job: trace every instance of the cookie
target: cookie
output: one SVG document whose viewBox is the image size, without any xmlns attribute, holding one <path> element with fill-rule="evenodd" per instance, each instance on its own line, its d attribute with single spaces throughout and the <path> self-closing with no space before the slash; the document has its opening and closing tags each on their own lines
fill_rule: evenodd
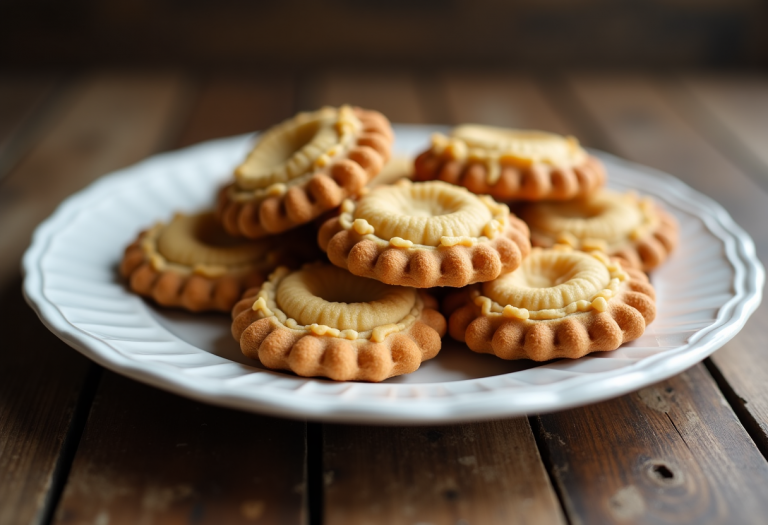
<svg viewBox="0 0 768 525">
<path fill-rule="evenodd" d="M 356 275 L 372 278 L 388 284 L 424 288 L 439 286 L 461 287 L 472 283 L 491 280 L 518 267 L 530 249 L 527 226 L 510 212 L 507 206 L 496 202 L 488 196 L 478 196 L 465 189 L 439 181 L 414 183 L 404 179 L 391 186 L 379 186 L 355 201 L 345 200 L 340 216 L 328 220 L 321 228 L 318 239 L 321 248 L 326 251 L 332 263 Z"/>
<path fill-rule="evenodd" d="M 255 239 L 271 234 L 279 233 L 309 222 L 325 212 L 338 206 L 345 197 L 357 195 L 382 168 L 390 156 L 393 134 L 388 120 L 378 112 L 343 106 L 339 108 L 326 107 L 317 111 L 302 113 L 270 129 L 262 135 L 244 162 L 235 171 L 235 182 L 226 186 L 219 192 L 217 214 L 225 229 L 231 234 Z"/>
<path fill-rule="evenodd" d="M 661 264 L 678 244 L 679 228 L 676 219 L 648 197 L 641 198 L 633 192 L 623 193 L 603 190 L 590 197 L 567 202 L 547 202 L 527 204 L 518 211 L 531 229 L 531 241 L 534 246 L 550 247 L 557 243 L 566 244 L 581 250 L 601 250 L 613 257 L 622 258 L 624 264 L 647 272 Z"/>
<path fill-rule="evenodd" d="M 390 286 L 377 281 L 354 276 L 332 265 L 316 263 L 293 272 L 283 267 L 277 269 L 261 287 L 249 291 L 233 310 L 232 333 L 246 356 L 259 359 L 267 368 L 289 370 L 301 376 L 321 376 L 336 380 L 381 381 L 389 377 L 412 372 L 424 361 L 435 356 L 441 348 L 441 338 L 446 330 L 446 319 L 437 311 L 437 302 L 425 292 L 410 288 Z"/>
<path fill-rule="evenodd" d="M 160 306 L 179 307 L 195 312 L 210 310 L 229 312 L 247 288 L 260 284 L 279 259 L 277 246 L 271 239 L 257 242 L 234 238 L 228 235 L 217 222 L 212 211 L 194 215 L 177 214 L 169 224 L 160 223 L 140 234 L 136 240 L 126 248 L 119 270 L 121 275 L 126 278 L 132 291 L 140 295 L 154 299 Z"/>
<path fill-rule="evenodd" d="M 440 180 L 465 187 L 477 194 L 488 194 L 500 201 L 553 199 L 566 200 L 588 195 L 592 193 L 603 185 L 606 177 L 604 168 L 598 159 L 590 155 L 581 147 L 575 138 L 537 131 L 518 130 L 476 125 L 463 125 L 454 128 L 450 136 L 434 134 L 431 148 L 419 155 L 415 161 L 415 171 L 414 180 Z"/>
<path fill-rule="evenodd" d="M 578 358 L 592 352 L 614 350 L 624 343 L 638 338 L 656 315 L 655 292 L 644 273 L 635 269 L 622 269 L 620 261 L 598 252 L 586 253 L 563 247 L 559 249 L 534 249 L 518 270 L 492 281 L 464 289 L 446 299 L 443 312 L 450 314 L 449 332 L 452 337 L 467 344 L 471 350 L 481 353 L 490 353 L 504 359 L 527 359 L 542 361 L 558 358 Z"/>
</svg>

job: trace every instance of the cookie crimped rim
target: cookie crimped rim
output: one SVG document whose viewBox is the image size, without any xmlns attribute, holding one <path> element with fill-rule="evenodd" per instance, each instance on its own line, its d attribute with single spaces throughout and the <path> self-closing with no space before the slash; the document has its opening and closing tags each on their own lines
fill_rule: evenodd
<svg viewBox="0 0 768 525">
<path fill-rule="evenodd" d="M 262 264 L 242 265 L 233 268 L 220 265 L 202 265 L 190 266 L 168 261 L 157 251 L 156 239 L 146 239 L 148 235 L 158 235 L 164 226 L 161 222 L 151 229 L 143 232 L 126 248 L 119 267 L 119 272 L 128 282 L 129 286 L 135 294 L 151 298 L 161 305 L 168 307 L 180 307 L 193 312 L 212 310 L 228 312 L 240 297 L 242 291 L 263 281 L 265 274 L 275 265 L 273 251 Z"/>
<path fill-rule="evenodd" d="M 318 242 L 333 264 L 360 276 L 372 278 L 388 284 L 427 288 L 438 286 L 460 287 L 477 282 L 488 281 L 517 268 L 530 251 L 529 231 L 526 224 L 511 213 L 493 218 L 485 227 L 493 238 L 487 236 L 452 239 L 444 245 L 437 246 L 421 245 L 399 238 L 383 239 L 376 236 L 372 226 L 359 220 L 351 221 L 354 202 L 346 201 L 342 208 L 342 215 L 330 219 L 323 224 L 318 235 Z M 508 211 L 506 205 L 496 203 L 489 196 L 477 196 L 483 203 L 494 203 L 497 213 L 501 210 Z M 411 184 L 408 180 L 399 184 Z"/>
<path fill-rule="evenodd" d="M 577 139 L 539 131 L 515 130 L 476 125 L 462 125 L 453 129 L 451 136 L 440 133 L 433 134 L 430 148 L 420 154 L 415 161 L 415 180 L 441 180 L 466 187 L 477 194 L 488 194 L 501 200 L 535 200 L 550 199 L 563 200 L 591 194 L 605 183 L 605 171 L 600 161 L 581 148 Z M 524 136 L 531 135 L 561 142 L 564 151 L 549 155 L 546 151 L 537 153 L 536 147 L 489 147 L 480 143 L 473 144 L 461 136 L 462 130 L 475 128 L 504 133 L 510 132 L 518 134 L 524 143 Z M 446 165 L 450 165 L 449 171 L 444 169 Z"/>
<path fill-rule="evenodd" d="M 338 206 L 345 197 L 359 194 L 367 183 L 381 170 L 389 158 L 394 137 L 389 121 L 381 113 L 356 107 L 343 106 L 339 109 L 325 108 L 317 111 L 335 111 L 345 117 L 339 121 L 339 131 L 342 142 L 328 148 L 309 162 L 310 171 L 270 184 L 263 188 L 242 188 L 239 182 L 244 177 L 238 176 L 234 182 L 225 186 L 220 190 L 217 203 L 217 215 L 226 229 L 230 234 L 256 238 L 284 231 L 308 222 L 325 212 Z M 306 114 L 300 114 L 265 132 L 264 136 L 269 138 L 302 120 Z M 235 174 L 243 173 L 241 166 Z"/>
<path fill-rule="evenodd" d="M 531 359 L 539 362 L 562 357 L 577 358 L 592 352 L 613 350 L 622 344 L 640 336 L 656 316 L 655 292 L 644 272 L 634 268 L 621 269 L 621 260 L 593 252 L 591 255 L 607 265 L 615 265 L 624 275 L 617 290 L 606 296 L 605 289 L 597 292 L 592 301 L 583 305 L 574 304 L 573 312 L 553 318 L 536 319 L 512 305 L 499 305 L 482 295 L 477 284 L 446 298 L 445 304 L 450 306 L 449 333 L 453 338 L 465 342 L 472 351 L 494 354 L 504 359 Z M 571 247 L 563 246 L 563 250 L 568 251 Z"/>
</svg>

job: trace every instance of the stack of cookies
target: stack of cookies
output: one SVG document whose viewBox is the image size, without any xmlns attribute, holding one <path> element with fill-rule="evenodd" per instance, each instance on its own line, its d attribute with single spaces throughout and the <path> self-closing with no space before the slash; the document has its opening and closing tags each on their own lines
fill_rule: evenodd
<svg viewBox="0 0 768 525">
<path fill-rule="evenodd" d="M 220 191 L 216 210 L 192 216 L 177 215 L 171 223 L 146 230 L 127 250 L 120 269 L 134 291 L 166 306 L 232 312 L 232 332 L 244 354 L 270 368 L 340 380 L 377 381 L 416 370 L 422 362 L 438 354 L 445 331 L 475 352 L 492 353 L 504 359 L 577 358 L 594 351 L 611 350 L 640 336 L 655 316 L 654 292 L 645 273 L 662 262 L 677 243 L 675 220 L 649 199 L 602 190 L 607 175 L 600 162 L 583 150 L 575 139 L 551 134 L 468 125 L 456 127 L 449 136 L 435 134 L 431 146 L 407 168 L 389 161 L 393 135 L 389 122 L 381 113 L 345 106 L 301 114 L 265 132 L 235 173 L 235 180 Z M 397 180 L 391 184 L 370 184 L 375 179 Z"/>
</svg>

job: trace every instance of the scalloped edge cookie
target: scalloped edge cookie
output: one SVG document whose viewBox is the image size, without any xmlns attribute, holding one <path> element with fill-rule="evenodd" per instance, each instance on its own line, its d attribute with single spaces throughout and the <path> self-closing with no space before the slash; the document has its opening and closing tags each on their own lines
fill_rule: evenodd
<svg viewBox="0 0 768 525">
<path fill-rule="evenodd" d="M 558 166 L 543 162 L 519 162 L 478 158 L 483 150 L 468 152 L 469 148 L 461 139 L 435 134 L 432 147 L 418 155 L 414 164 L 414 181 L 440 180 L 465 187 L 476 194 L 487 194 L 500 201 L 527 200 L 567 200 L 591 194 L 605 184 L 606 174 L 603 164 L 596 158 L 585 152 L 581 161 L 571 166 Z M 569 137 L 564 140 L 576 141 Z"/>
<path fill-rule="evenodd" d="M 270 282 L 276 287 L 280 277 L 278 269 L 262 287 L 249 289 L 232 310 L 232 334 L 245 356 L 259 360 L 266 368 L 291 371 L 303 377 L 325 377 L 338 381 L 350 380 L 376 382 L 417 370 L 422 362 L 435 357 L 442 347 L 441 339 L 448 329 L 445 317 L 439 312 L 437 300 L 422 290 L 417 291 L 417 305 L 408 317 L 414 317 L 409 321 L 403 319 L 403 326 L 389 325 L 374 328 L 366 338 L 349 330 L 341 331 L 320 325 L 299 326 L 291 319 L 279 319 L 286 316 L 283 312 L 270 310 L 263 298 L 263 287 Z"/>
<path fill-rule="evenodd" d="M 274 184 L 262 190 L 246 190 L 239 187 L 237 181 L 222 188 L 219 192 L 217 202 L 217 216 L 228 233 L 255 239 L 271 234 L 279 233 L 309 222 L 323 213 L 340 205 L 344 198 L 359 194 L 364 187 L 382 168 L 389 158 L 394 137 L 390 124 L 386 117 L 378 112 L 355 107 L 350 109 L 361 124 L 359 133 L 347 152 L 332 157 L 326 154 L 317 159 L 314 164 L 315 170 L 306 181 L 294 184 Z"/>
<path fill-rule="evenodd" d="M 139 295 L 152 299 L 160 305 L 167 307 L 179 307 L 192 312 L 213 311 L 229 312 L 241 296 L 244 290 L 262 283 L 269 270 L 274 267 L 275 253 L 271 252 L 265 255 L 265 263 L 241 268 L 234 272 L 228 272 L 227 268 L 202 265 L 193 268 L 166 260 L 157 250 L 156 241 L 161 229 L 166 225 L 159 223 L 152 228 L 142 231 L 138 236 L 125 250 L 119 268 L 120 275 L 127 280 L 131 291 Z"/>
<path fill-rule="evenodd" d="M 598 239 L 588 239 L 580 240 L 566 232 L 561 232 L 557 240 L 546 234 L 539 233 L 529 226 L 531 230 L 531 242 L 533 246 L 548 248 L 558 243 L 562 243 L 583 251 L 599 250 L 606 252 L 609 256 L 621 259 L 625 266 L 648 272 L 656 268 L 666 260 L 678 245 L 679 241 L 679 224 L 674 216 L 649 197 L 645 197 L 640 203 L 643 211 L 646 215 L 652 210 L 654 216 L 646 219 L 648 225 L 641 230 L 642 235 L 632 234 L 637 238 L 630 238 L 625 246 L 611 250 L 602 242 Z M 522 218 L 526 215 L 525 208 L 519 210 Z M 538 204 L 530 203 L 526 207 L 534 207 Z"/>
<path fill-rule="evenodd" d="M 350 215 L 354 207 L 353 201 L 345 201 L 342 207 L 342 215 L 330 219 L 323 224 L 318 235 L 318 242 L 333 264 L 349 271 L 353 274 L 378 280 L 387 284 L 423 288 L 429 288 L 441 286 L 460 287 L 473 283 L 491 280 L 518 267 L 530 251 L 529 231 L 527 225 L 513 214 L 508 214 L 505 218 L 491 221 L 502 230 L 493 232 L 494 238 L 480 237 L 467 246 L 455 238 L 451 238 L 454 245 L 423 246 L 398 238 L 382 239 L 364 229 L 367 224 L 358 223 L 359 219 L 349 224 L 345 224 L 345 215 Z"/>
<path fill-rule="evenodd" d="M 488 299 L 483 302 L 479 285 L 474 285 L 454 293 L 443 301 L 443 313 L 449 317 L 448 330 L 451 337 L 466 344 L 474 352 L 493 354 L 505 360 L 520 359 L 529 359 L 540 362 L 560 358 L 578 358 L 593 352 L 614 350 L 624 343 L 639 338 L 656 316 L 655 291 L 644 272 L 629 267 L 625 271 L 629 278 L 618 293 L 600 305 L 603 311 L 593 308 L 585 312 L 574 313 L 557 319 L 522 319 L 502 313 L 489 314 Z"/>
</svg>

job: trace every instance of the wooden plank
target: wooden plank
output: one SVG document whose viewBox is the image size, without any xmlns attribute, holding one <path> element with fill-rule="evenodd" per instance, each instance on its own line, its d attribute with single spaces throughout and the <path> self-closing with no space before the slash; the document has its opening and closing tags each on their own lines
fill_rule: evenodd
<svg viewBox="0 0 768 525">
<path fill-rule="evenodd" d="M 537 452 L 534 438 L 526 418 L 499 422 L 447 426 L 438 428 L 368 427 L 349 425 L 324 426 L 324 465 L 325 485 L 324 519 L 325 523 L 564 523 L 562 512 Z M 382 110 L 394 121 L 422 122 L 426 115 L 444 121 L 450 120 L 450 109 L 437 103 L 425 106 L 418 95 L 426 87 L 415 80 L 398 80 L 398 88 L 386 89 L 367 79 L 345 75 L 326 77 L 325 82 L 333 88 L 319 94 L 314 103 L 337 103 L 345 99 Z M 443 84 L 429 84 L 428 88 L 438 90 L 434 95 L 436 101 L 443 100 Z"/>
<path fill-rule="evenodd" d="M 573 133 L 568 124 L 553 108 L 530 77 L 517 75 L 462 72 L 450 72 L 442 76 L 451 113 L 451 121 L 455 124 L 473 122 L 489 125 L 522 129 L 539 129 L 567 135 Z"/>
<path fill-rule="evenodd" d="M 579 99 L 594 117 L 604 132 L 604 139 L 596 139 L 625 157 L 668 171 L 694 187 L 715 198 L 752 237 L 756 244 L 758 256 L 765 262 L 768 258 L 768 196 L 755 181 L 740 170 L 714 146 L 700 135 L 695 125 L 703 122 L 688 102 L 690 94 L 675 83 L 660 83 L 637 77 L 584 77 L 573 80 L 572 84 Z M 768 382 L 768 359 L 762 349 L 768 336 L 768 306 L 764 302 L 737 336 L 712 356 L 710 363 L 716 367 L 715 376 L 724 378 L 721 384 L 729 399 L 763 452 L 768 454 L 768 393 L 764 387 Z"/>
<path fill-rule="evenodd" d="M 29 242 L 33 228 L 53 210 L 63 198 L 85 186 L 100 175 L 135 162 L 167 144 L 168 125 L 185 96 L 183 79 L 177 74 L 129 74 L 114 72 L 89 75 L 76 82 L 58 104 L 47 132 L 0 187 L 0 224 L 14 224 L 12 228 L 6 227 L 0 239 L 0 251 L 4 256 L 0 261 L 0 282 L 16 273 L 21 255 Z"/>
<path fill-rule="evenodd" d="M 60 504 L 55 516 L 55 524 L 108 523 L 112 525 L 142 523 L 301 523 L 305 490 L 303 483 L 305 436 L 305 423 L 274 419 L 206 405 L 163 392 L 106 371 L 97 395 Z"/>
<path fill-rule="evenodd" d="M 20 160 L 36 137 L 37 133 L 43 126 L 43 115 L 47 114 L 44 107 L 46 102 L 50 100 L 55 92 L 58 83 L 55 75 L 26 75 L 22 76 L 5 74 L 0 76 L 0 182 L 9 170 Z"/>
<path fill-rule="evenodd" d="M 5 326 L 12 327 L 6 340 L 3 364 L 0 368 L 0 523 L 44 523 L 58 495 L 81 430 L 91 397 L 88 376 L 99 369 L 47 331 L 24 301 L 20 294 L 19 258 L 34 227 L 62 198 L 102 173 L 150 153 L 158 144 L 144 139 L 163 135 L 174 102 L 179 96 L 181 81 L 175 76 L 127 78 L 112 74 L 91 76 L 78 80 L 53 106 L 40 140 L 25 159 L 0 186 L 0 219 L 3 225 L 0 247 L 4 256 L 0 261 L 0 307 Z M 121 120 L 140 139 L 131 140 L 123 134 L 109 131 Z M 92 148 L 84 147 L 86 137 L 91 137 Z"/>
<path fill-rule="evenodd" d="M 715 140 L 715 145 L 719 147 L 738 165 L 749 174 L 750 170 L 764 187 L 768 187 L 768 149 L 765 145 L 768 140 L 768 75 L 721 75 L 690 75 L 683 77 L 682 82 L 686 94 L 699 104 L 702 111 L 698 111 L 697 123 Z M 686 112 L 687 117 L 692 114 Z"/>
<path fill-rule="evenodd" d="M 578 409 L 538 417 L 539 431 L 544 437 L 549 461 L 570 519 L 574 525 L 597 523 L 732 523 L 763 524 L 768 507 L 763 488 L 768 480 L 768 466 L 702 365 L 698 365 L 673 379 L 611 401 Z"/>
<path fill-rule="evenodd" d="M 379 111 L 388 117 L 391 122 L 406 123 L 425 123 L 426 115 L 419 96 L 416 82 L 412 76 L 406 73 L 397 71 L 386 72 L 376 71 L 331 71 L 313 79 L 311 91 L 302 96 L 301 110 L 314 109 L 323 105 L 339 106 L 345 103 Z"/>
<path fill-rule="evenodd" d="M 106 373 L 101 384 L 56 515 L 56 523 L 146 523 L 167 522 L 222 523 L 302 523 L 306 521 L 305 497 L 306 425 L 213 407 L 185 399 Z M 265 127 L 284 117 L 293 100 L 293 87 L 272 80 L 212 78 L 202 89 L 180 138 L 182 144 Z"/>
<path fill-rule="evenodd" d="M 339 524 L 392 523 L 472 523 L 495 524 L 532 523 L 565 523 L 560 508 L 543 467 L 527 419 L 518 418 L 492 422 L 440 427 L 370 427 L 339 425 L 324 425 L 325 523 Z"/>
<path fill-rule="evenodd" d="M 178 142 L 179 147 L 206 140 L 265 129 L 292 116 L 294 110 L 295 84 L 289 77 L 266 75 L 236 76 L 232 75 L 216 75 L 205 80 L 187 126 Z"/>
</svg>

